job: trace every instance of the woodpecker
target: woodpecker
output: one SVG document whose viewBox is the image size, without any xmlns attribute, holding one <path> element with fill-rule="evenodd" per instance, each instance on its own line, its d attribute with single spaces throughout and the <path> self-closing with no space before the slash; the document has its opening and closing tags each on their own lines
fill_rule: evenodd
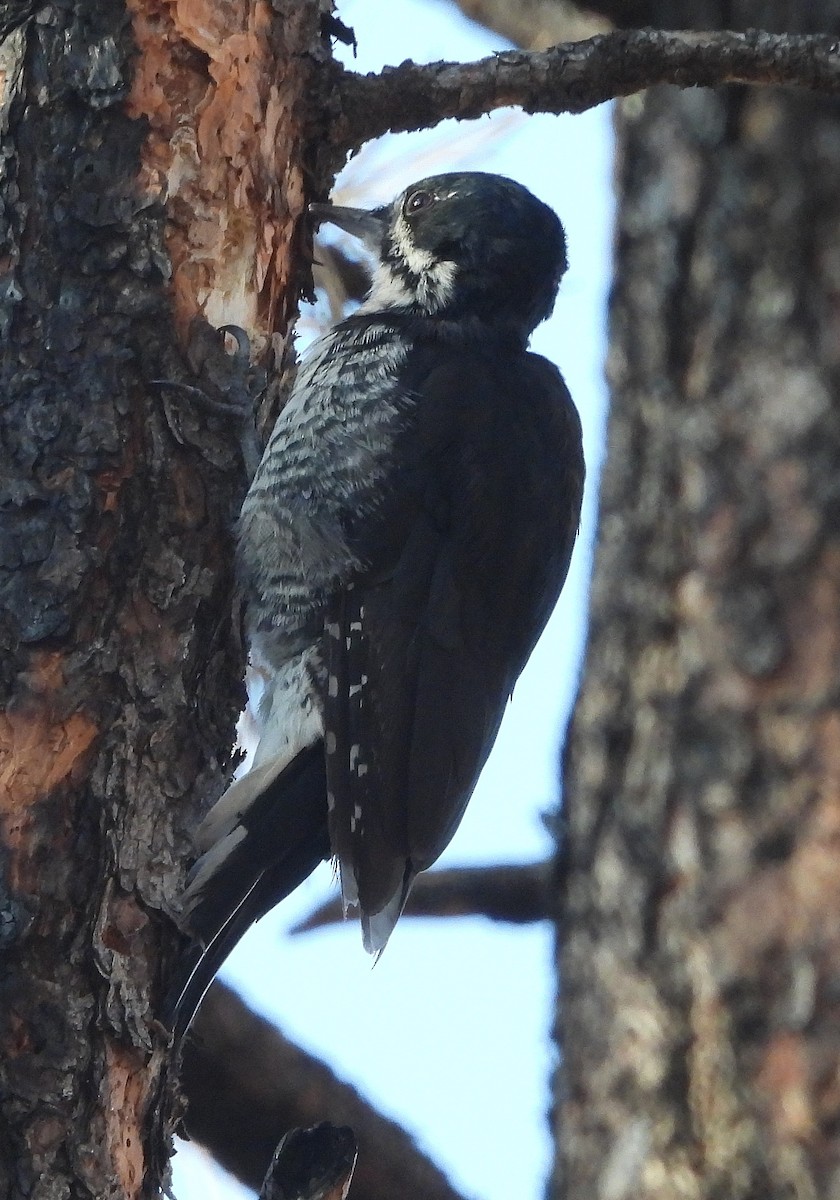
<svg viewBox="0 0 840 1200">
<path fill-rule="evenodd" d="M 471 172 L 438 175 L 415 183 L 388 205 L 372 210 L 313 205 L 312 215 L 357 236 L 375 256 L 376 268 L 366 301 L 310 347 L 245 498 L 238 527 L 238 562 L 252 662 L 266 682 L 258 713 L 260 737 L 251 770 L 228 788 L 197 832 L 198 857 L 183 899 L 184 926 L 196 940 L 170 998 L 169 1023 L 184 1032 L 218 967 L 246 929 L 298 885 L 324 857 L 336 860 L 345 910 L 359 909 L 364 947 L 375 955 L 385 947 L 416 875 L 436 861 L 457 828 L 497 733 L 506 703 L 564 584 L 579 523 L 584 473 L 579 417 L 558 370 L 526 347 L 534 328 L 550 314 L 567 263 L 564 231 L 555 213 L 519 184 L 500 176 Z"/>
</svg>

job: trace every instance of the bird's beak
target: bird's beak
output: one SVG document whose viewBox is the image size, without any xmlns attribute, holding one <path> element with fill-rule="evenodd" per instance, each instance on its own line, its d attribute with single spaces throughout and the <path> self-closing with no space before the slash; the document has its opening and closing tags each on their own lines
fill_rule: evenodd
<svg viewBox="0 0 840 1200">
<path fill-rule="evenodd" d="M 309 212 L 316 226 L 325 223 L 331 223 L 360 240 L 371 252 L 376 253 L 380 251 L 382 240 L 387 228 L 387 209 L 364 210 L 327 204 L 314 203 L 309 205 Z"/>
</svg>

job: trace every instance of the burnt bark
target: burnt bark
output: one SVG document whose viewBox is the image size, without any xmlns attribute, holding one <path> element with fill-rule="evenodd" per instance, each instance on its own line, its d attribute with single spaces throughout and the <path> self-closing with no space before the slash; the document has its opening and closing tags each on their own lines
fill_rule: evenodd
<svg viewBox="0 0 840 1200">
<path fill-rule="evenodd" d="M 133 0 L 130 8 L 84 2 L 48 8 L 4 42 L 0 136 L 2 265 L 0 435 L 0 1197 L 155 1196 L 165 1175 L 173 1100 L 164 1033 L 152 1019 L 177 937 L 167 915 L 189 852 L 188 829 L 224 781 L 236 714 L 241 705 L 242 651 L 231 629 L 231 527 L 247 480 L 235 436 L 227 424 L 175 389 L 164 394 L 154 380 L 184 380 L 224 394 L 232 375 L 220 338 L 211 328 L 222 312 L 245 327 L 257 348 L 272 345 L 278 354 L 306 264 L 299 237 L 304 171 L 315 167 L 316 155 L 299 99 L 308 88 L 312 111 L 319 111 L 312 74 L 323 51 L 316 3 L 271 10 L 258 2 L 209 14 L 218 52 L 201 44 L 198 31 L 177 25 L 170 7 Z M 271 144 L 247 112 L 273 122 Z M 224 244 L 213 243 L 207 228 L 224 231 Z"/>
<path fill-rule="evenodd" d="M 840 1104 L 836 1084 L 840 1053 L 840 809 L 840 343 L 837 332 L 840 147 L 837 102 L 771 92 L 680 93 L 664 88 L 626 102 L 620 110 L 619 214 L 609 362 L 612 403 L 585 673 L 567 748 L 564 785 L 567 822 L 559 942 L 558 1036 L 564 1056 L 556 1096 L 557 1166 L 552 1194 L 559 1198 L 761 1198 L 834 1195 L 840 1185 Z M 837 4 L 824 4 L 816 16 L 829 31 L 840 16 Z M 767 18 L 784 21 L 785 4 Z"/>
</svg>

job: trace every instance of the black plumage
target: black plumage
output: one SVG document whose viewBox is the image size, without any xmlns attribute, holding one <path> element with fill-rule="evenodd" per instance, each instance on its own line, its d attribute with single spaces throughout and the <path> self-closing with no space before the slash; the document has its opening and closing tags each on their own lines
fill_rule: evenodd
<svg viewBox="0 0 840 1200">
<path fill-rule="evenodd" d="M 199 858 L 184 900 L 185 924 L 198 942 L 176 985 L 167 1017 L 182 1032 L 224 956 L 243 932 L 330 853 L 338 862 L 345 904 L 360 909 L 365 946 L 374 953 L 384 948 L 416 873 L 436 861 L 457 827 L 499 727 L 507 700 L 563 586 L 578 526 L 584 474 L 579 419 L 561 377 L 548 361 L 526 350 L 531 330 L 550 313 L 566 262 L 563 230 L 554 214 L 517 183 L 490 175 L 464 172 L 423 180 L 385 208 L 369 212 L 326 208 L 321 215 L 362 237 L 380 261 L 370 295 L 361 308 L 318 342 L 305 360 L 242 509 L 239 549 L 252 653 L 268 677 L 260 742 L 253 771 L 228 789 L 199 832 Z"/>
</svg>

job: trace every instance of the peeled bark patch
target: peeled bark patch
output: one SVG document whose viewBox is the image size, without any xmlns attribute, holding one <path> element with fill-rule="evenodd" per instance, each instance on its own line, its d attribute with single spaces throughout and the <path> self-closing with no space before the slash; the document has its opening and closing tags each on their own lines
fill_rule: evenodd
<svg viewBox="0 0 840 1200">
<path fill-rule="evenodd" d="M 293 6 L 282 16 L 265 0 L 251 0 L 243 4 L 219 4 L 209 0 L 180 0 L 172 5 L 155 0 L 129 0 L 139 53 L 129 103 L 130 115 L 148 120 L 150 133 L 142 149 L 141 185 L 149 199 L 164 202 L 168 212 L 166 243 L 172 266 L 172 300 L 179 328 L 183 334 L 197 313 L 215 327 L 227 323 L 239 325 L 259 344 L 278 328 L 284 331 L 296 298 L 290 285 L 292 249 L 306 202 L 301 158 L 303 97 L 311 86 L 312 59 L 291 49 L 300 45 L 300 33 L 313 18 L 309 5 Z"/>
</svg>

